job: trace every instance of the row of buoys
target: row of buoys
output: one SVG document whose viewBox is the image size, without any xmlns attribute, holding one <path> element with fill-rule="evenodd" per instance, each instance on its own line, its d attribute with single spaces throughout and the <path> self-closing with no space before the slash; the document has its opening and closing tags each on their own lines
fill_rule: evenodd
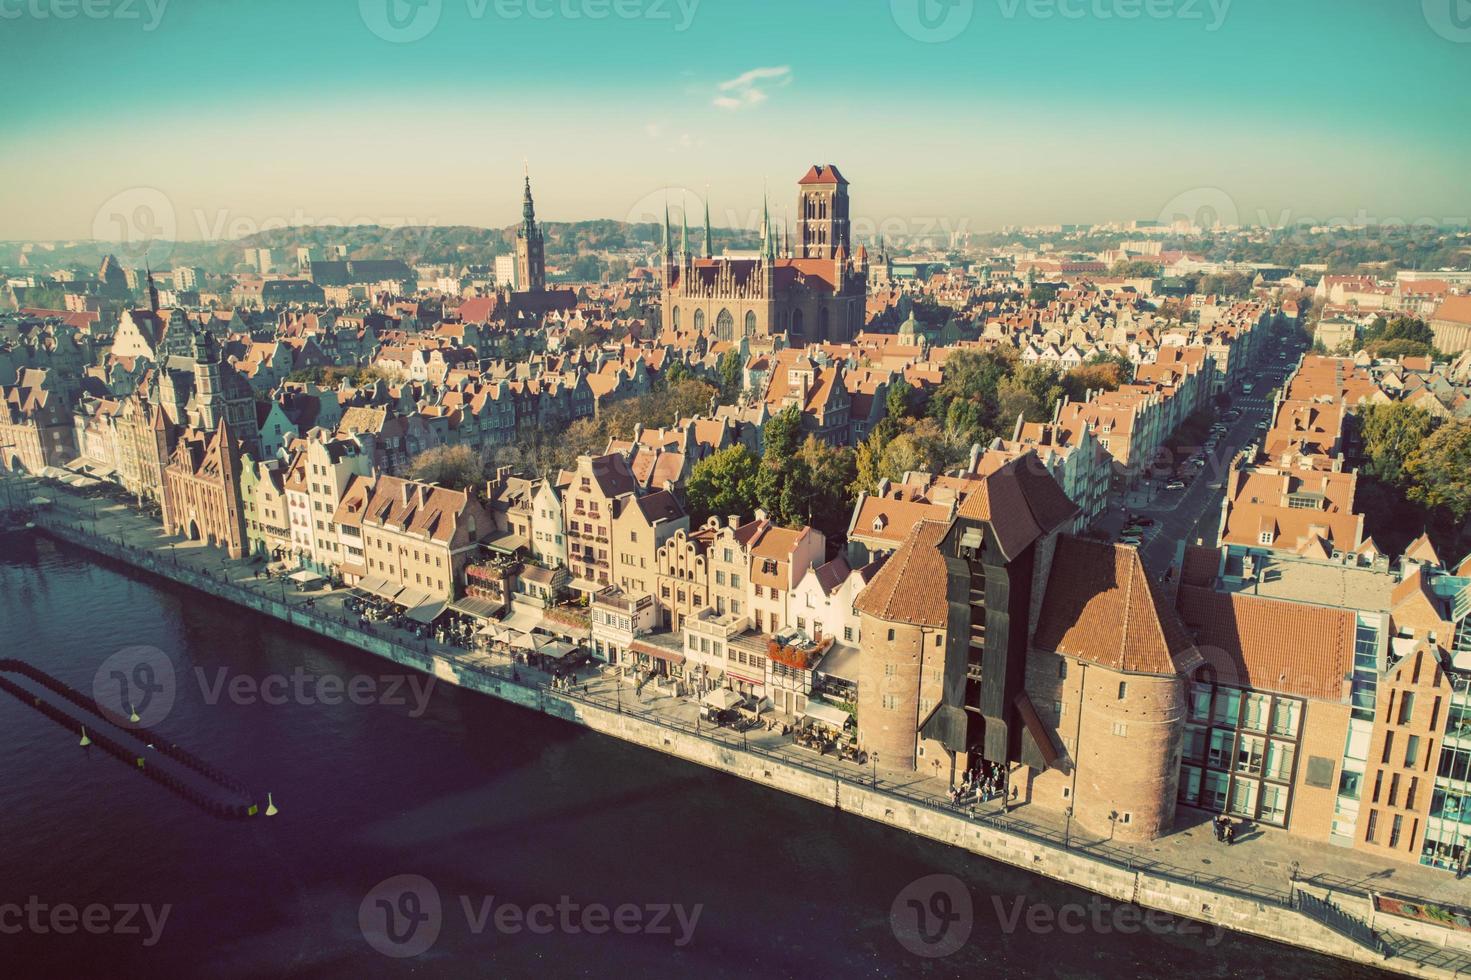
<svg viewBox="0 0 1471 980">
<path fill-rule="evenodd" d="M 61 708 L 46 701 L 4 676 L 0 676 L 0 688 L 65 728 L 72 729 L 80 728 L 79 746 L 85 748 L 95 745 L 105 752 L 143 772 L 148 777 L 181 797 L 213 815 L 226 818 L 244 818 L 261 812 L 254 802 L 226 803 L 203 792 L 163 768 L 148 766 L 146 757 L 95 728 L 90 733 L 85 725 Z M 169 745 L 161 748 L 152 743 L 144 743 L 147 749 L 185 765 L 235 795 L 250 801 L 252 794 L 235 780 L 212 778 L 213 768 L 175 746 Z M 2 660 L 0 670 L 15 670 L 53 690 L 53 684 L 66 688 L 60 682 L 28 665 L 16 668 L 17 661 Z M 265 814 L 272 817 L 279 812 L 270 793 Z M 81 696 L 67 688 L 56 692 L 74 702 Z"/>
<path fill-rule="evenodd" d="M 110 713 L 93 699 L 28 663 L 11 658 L 0 659 L 0 671 L 12 671 L 24 676 L 96 717 L 106 719 Z M 167 743 L 158 751 L 225 789 L 244 797 L 253 795 L 246 786 L 176 744 Z M 130 708 L 130 722 L 136 723 L 140 720 L 135 709 Z M 140 736 L 152 734 L 148 728 L 140 726 L 136 731 Z"/>
</svg>

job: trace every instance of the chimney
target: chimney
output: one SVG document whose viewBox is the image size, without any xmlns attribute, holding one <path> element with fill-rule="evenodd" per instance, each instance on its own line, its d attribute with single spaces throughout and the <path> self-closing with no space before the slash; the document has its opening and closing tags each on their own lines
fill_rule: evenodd
<svg viewBox="0 0 1471 980">
<path fill-rule="evenodd" d="M 737 529 L 740 525 L 740 515 L 732 514 L 727 517 L 728 526 L 732 529 Z"/>
<path fill-rule="evenodd" d="M 410 502 L 412 491 L 412 485 L 407 481 L 401 482 L 401 500 L 403 505 L 407 506 Z"/>
<path fill-rule="evenodd" d="M 969 453 L 967 474 L 973 474 L 977 472 L 979 463 L 983 451 L 980 443 L 973 443 Z"/>
</svg>

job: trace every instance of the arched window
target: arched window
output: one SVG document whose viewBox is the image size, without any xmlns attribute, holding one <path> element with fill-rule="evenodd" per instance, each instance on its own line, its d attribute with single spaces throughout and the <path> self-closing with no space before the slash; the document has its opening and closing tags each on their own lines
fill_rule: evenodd
<svg viewBox="0 0 1471 980">
<path fill-rule="evenodd" d="M 801 309 L 792 310 L 790 333 L 794 335 L 802 335 L 804 330 L 803 313 Z"/>
<path fill-rule="evenodd" d="M 716 327 L 716 339 L 723 341 L 728 341 L 732 339 L 734 323 L 733 315 L 726 309 L 722 309 L 717 316 Z"/>
<path fill-rule="evenodd" d="M 821 308 L 819 315 L 819 334 L 818 339 L 820 342 L 829 340 L 829 312 L 826 306 Z"/>
<path fill-rule="evenodd" d="M 679 328 L 681 320 L 679 307 L 675 306 L 672 311 L 672 325 L 676 330 Z"/>
<path fill-rule="evenodd" d="M 694 313 L 693 324 L 695 333 L 703 333 L 705 326 L 705 318 L 704 311 L 700 309 L 696 309 Z"/>
<path fill-rule="evenodd" d="M 744 332 L 746 337 L 754 337 L 757 329 L 757 318 L 754 311 L 747 311 L 745 318 L 745 323 Z"/>
</svg>

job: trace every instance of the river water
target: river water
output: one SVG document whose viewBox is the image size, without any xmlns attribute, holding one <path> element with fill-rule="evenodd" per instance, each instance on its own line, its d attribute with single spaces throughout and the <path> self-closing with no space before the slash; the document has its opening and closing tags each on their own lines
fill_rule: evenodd
<svg viewBox="0 0 1471 980">
<path fill-rule="evenodd" d="M 1065 886 L 481 696 L 403 675 L 393 664 L 41 538 L 0 536 L 0 656 L 20 657 L 89 694 L 103 661 L 126 647 L 154 647 L 173 669 L 172 702 L 154 730 L 276 800 L 280 814 L 238 822 L 213 818 L 0 692 L 0 960 L 9 976 L 194 976 L 241 977 L 552 976 L 849 977 L 892 976 L 1192 977 L 1371 976 L 1372 972 L 1278 945 L 1141 914 Z"/>
</svg>

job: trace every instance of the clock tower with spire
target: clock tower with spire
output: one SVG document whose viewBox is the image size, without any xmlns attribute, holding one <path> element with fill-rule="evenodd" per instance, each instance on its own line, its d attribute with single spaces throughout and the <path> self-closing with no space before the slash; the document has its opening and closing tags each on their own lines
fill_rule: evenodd
<svg viewBox="0 0 1471 980">
<path fill-rule="evenodd" d="M 536 221 L 528 170 L 524 175 L 523 220 L 516 233 L 515 254 L 518 287 L 524 291 L 540 293 L 546 290 L 545 277 L 544 246 L 542 233 Z"/>
</svg>

